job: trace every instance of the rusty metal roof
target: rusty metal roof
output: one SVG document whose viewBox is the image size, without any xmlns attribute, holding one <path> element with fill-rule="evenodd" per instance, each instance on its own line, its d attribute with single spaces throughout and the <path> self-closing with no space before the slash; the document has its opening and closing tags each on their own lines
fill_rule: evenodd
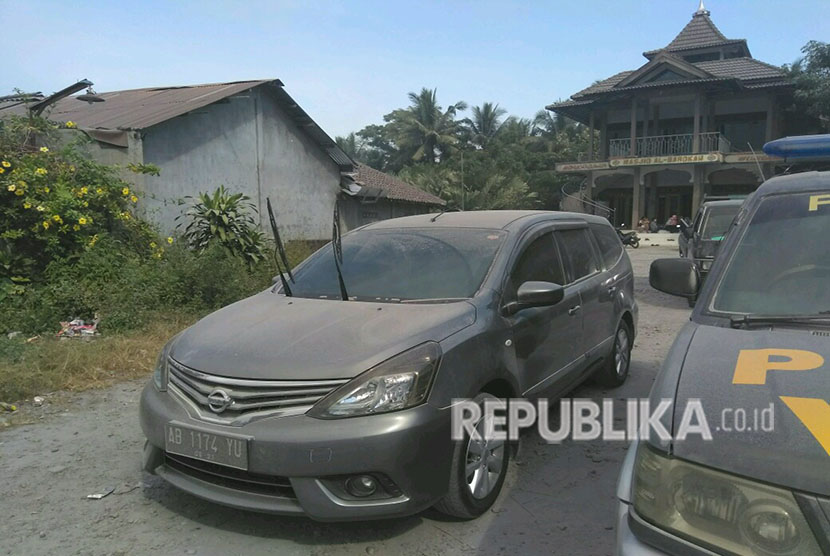
<svg viewBox="0 0 830 556">
<path fill-rule="evenodd" d="M 98 93 L 106 102 L 88 103 L 77 100 L 74 96 L 62 99 L 48 109 L 47 118 L 61 122 L 72 121 L 82 128 L 95 129 L 135 130 L 144 129 L 233 95 L 263 84 L 273 82 L 282 87 L 280 80 L 257 80 L 187 86 L 145 88 Z M 18 105 L 16 112 L 25 115 L 25 107 Z"/>
<path fill-rule="evenodd" d="M 261 86 L 266 86 L 274 95 L 278 103 L 304 132 L 328 154 L 342 171 L 353 171 L 354 163 L 290 96 L 284 89 L 283 83 L 277 79 L 265 79 L 184 86 L 156 87 L 97 93 L 106 102 L 86 103 L 72 96 L 62 99 L 49 108 L 45 114 L 50 120 L 61 122 L 71 121 L 97 139 L 125 146 L 127 141 L 108 140 L 100 131 L 124 131 L 145 129 L 234 95 Z M 27 111 L 25 103 L 10 103 L 7 107 L 0 103 L 0 117 L 12 114 L 25 115 Z"/>
</svg>

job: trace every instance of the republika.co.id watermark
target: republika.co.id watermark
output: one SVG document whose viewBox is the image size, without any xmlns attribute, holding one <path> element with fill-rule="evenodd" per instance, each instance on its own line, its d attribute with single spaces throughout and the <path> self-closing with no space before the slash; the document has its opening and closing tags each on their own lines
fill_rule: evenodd
<svg viewBox="0 0 830 556">
<path fill-rule="evenodd" d="M 463 440 L 465 435 L 492 440 L 518 440 L 521 430 L 536 426 L 540 437 L 550 443 L 559 443 L 569 438 L 576 441 L 587 441 L 599 439 L 606 441 L 630 441 L 651 436 L 663 441 L 680 440 L 696 435 L 705 440 L 712 440 L 712 431 L 747 433 L 756 432 L 766 433 L 774 431 L 774 404 L 764 408 L 724 408 L 714 421 L 707 416 L 700 399 L 688 399 L 673 435 L 666 427 L 663 420 L 668 411 L 675 411 L 672 399 L 662 399 L 656 406 L 647 399 L 629 399 L 625 401 L 624 425 L 616 424 L 615 399 L 606 399 L 599 403 L 590 399 L 563 399 L 559 401 L 558 420 L 551 424 L 550 402 L 545 398 L 534 402 L 524 399 L 496 400 L 488 399 L 481 405 L 471 400 L 455 400 L 452 409 L 452 440 Z"/>
</svg>

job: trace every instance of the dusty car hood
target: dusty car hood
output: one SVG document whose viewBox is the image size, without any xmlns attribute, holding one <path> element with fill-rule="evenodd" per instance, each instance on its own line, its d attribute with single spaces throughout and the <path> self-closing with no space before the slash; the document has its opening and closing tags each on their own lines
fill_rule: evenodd
<svg viewBox="0 0 830 556">
<path fill-rule="evenodd" d="M 830 446 L 825 449 L 808 427 L 782 398 L 808 398 L 814 400 L 818 411 L 810 411 L 811 415 L 823 420 L 825 429 L 830 421 L 830 340 L 824 331 L 813 333 L 808 330 L 768 329 L 738 330 L 709 326 L 699 326 L 691 339 L 679 379 L 674 410 L 675 434 L 688 399 L 700 398 L 713 437 L 712 441 L 701 440 L 700 435 L 691 435 L 684 441 L 674 441 L 674 452 L 679 457 L 741 475 L 811 493 L 830 495 Z M 746 384 L 746 374 L 735 380 L 735 370 L 741 350 L 756 350 L 761 349 L 805 350 L 819 355 L 825 361 L 813 370 L 795 371 L 771 370 L 755 381 L 763 384 Z M 754 411 L 767 408 L 773 404 L 774 428 L 772 432 L 757 431 L 743 432 L 720 430 L 723 410 L 733 410 L 725 423 L 734 429 L 734 409 L 745 409 L 747 426 L 755 428 Z M 821 430 L 813 423 L 812 428 L 821 437 Z M 787 358 L 777 357 L 771 361 L 783 361 Z"/>
<path fill-rule="evenodd" d="M 469 302 L 438 304 L 399 304 L 352 302 L 286 297 L 268 292 L 263 292 L 226 307 L 207 316 L 181 334 L 171 349 L 171 357 L 184 365 L 208 373 L 229 377 L 259 379 L 327 379 L 350 378 L 402 351 L 429 340 L 439 341 L 475 322 L 475 307 Z"/>
</svg>

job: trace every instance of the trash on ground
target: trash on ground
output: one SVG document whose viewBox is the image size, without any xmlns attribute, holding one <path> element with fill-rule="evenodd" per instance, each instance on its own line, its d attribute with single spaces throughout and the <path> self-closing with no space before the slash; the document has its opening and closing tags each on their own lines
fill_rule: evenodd
<svg viewBox="0 0 830 556">
<path fill-rule="evenodd" d="M 91 494 L 87 495 L 87 499 L 99 500 L 113 493 L 115 489 L 114 487 L 110 488 L 105 488 L 103 492 Z"/>
<path fill-rule="evenodd" d="M 17 407 L 16 405 L 2 402 L 0 402 L 0 410 L 5 411 L 12 412 L 17 411 Z"/>
<path fill-rule="evenodd" d="M 96 317 L 93 321 L 85 321 L 79 318 L 72 319 L 68 321 L 60 321 L 61 329 L 57 335 L 60 338 L 88 338 L 100 335 L 96 328 L 100 320 Z"/>
<path fill-rule="evenodd" d="M 35 336 L 31 337 L 26 340 L 26 343 L 31 343 L 35 342 L 41 338 L 40 334 Z"/>
<path fill-rule="evenodd" d="M 39 406 L 43 405 L 44 402 L 44 398 L 41 396 L 36 396 L 33 398 L 33 402 L 35 406 Z"/>
<path fill-rule="evenodd" d="M 18 336 L 22 334 L 22 333 L 23 332 L 19 331 L 8 332 L 7 337 L 10 341 L 11 340 Z"/>
</svg>

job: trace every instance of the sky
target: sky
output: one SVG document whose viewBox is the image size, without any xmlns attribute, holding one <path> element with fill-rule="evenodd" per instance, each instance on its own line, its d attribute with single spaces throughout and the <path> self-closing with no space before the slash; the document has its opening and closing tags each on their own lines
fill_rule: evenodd
<svg viewBox="0 0 830 556">
<path fill-rule="evenodd" d="M 0 97 L 17 89 L 48 94 L 84 78 L 94 81 L 97 92 L 134 88 L 273 78 L 281 79 L 287 90 L 330 136 L 341 135 L 381 121 L 384 114 L 408 104 L 407 92 L 436 87 L 439 101 L 444 106 L 460 100 L 476 106 L 486 101 L 497 102 L 511 114 L 530 118 L 547 104 L 567 97 L 597 80 L 646 63 L 641 52 L 667 45 L 691 18 L 699 0 L 637 0 L 461 1 L 327 1 L 110 0 L 42 1 L 0 0 L 0 54 Z M 830 41 L 830 0 L 706 0 L 713 21 L 728 38 L 746 38 L 754 58 L 777 65 L 793 62 L 808 39 Z"/>
</svg>

